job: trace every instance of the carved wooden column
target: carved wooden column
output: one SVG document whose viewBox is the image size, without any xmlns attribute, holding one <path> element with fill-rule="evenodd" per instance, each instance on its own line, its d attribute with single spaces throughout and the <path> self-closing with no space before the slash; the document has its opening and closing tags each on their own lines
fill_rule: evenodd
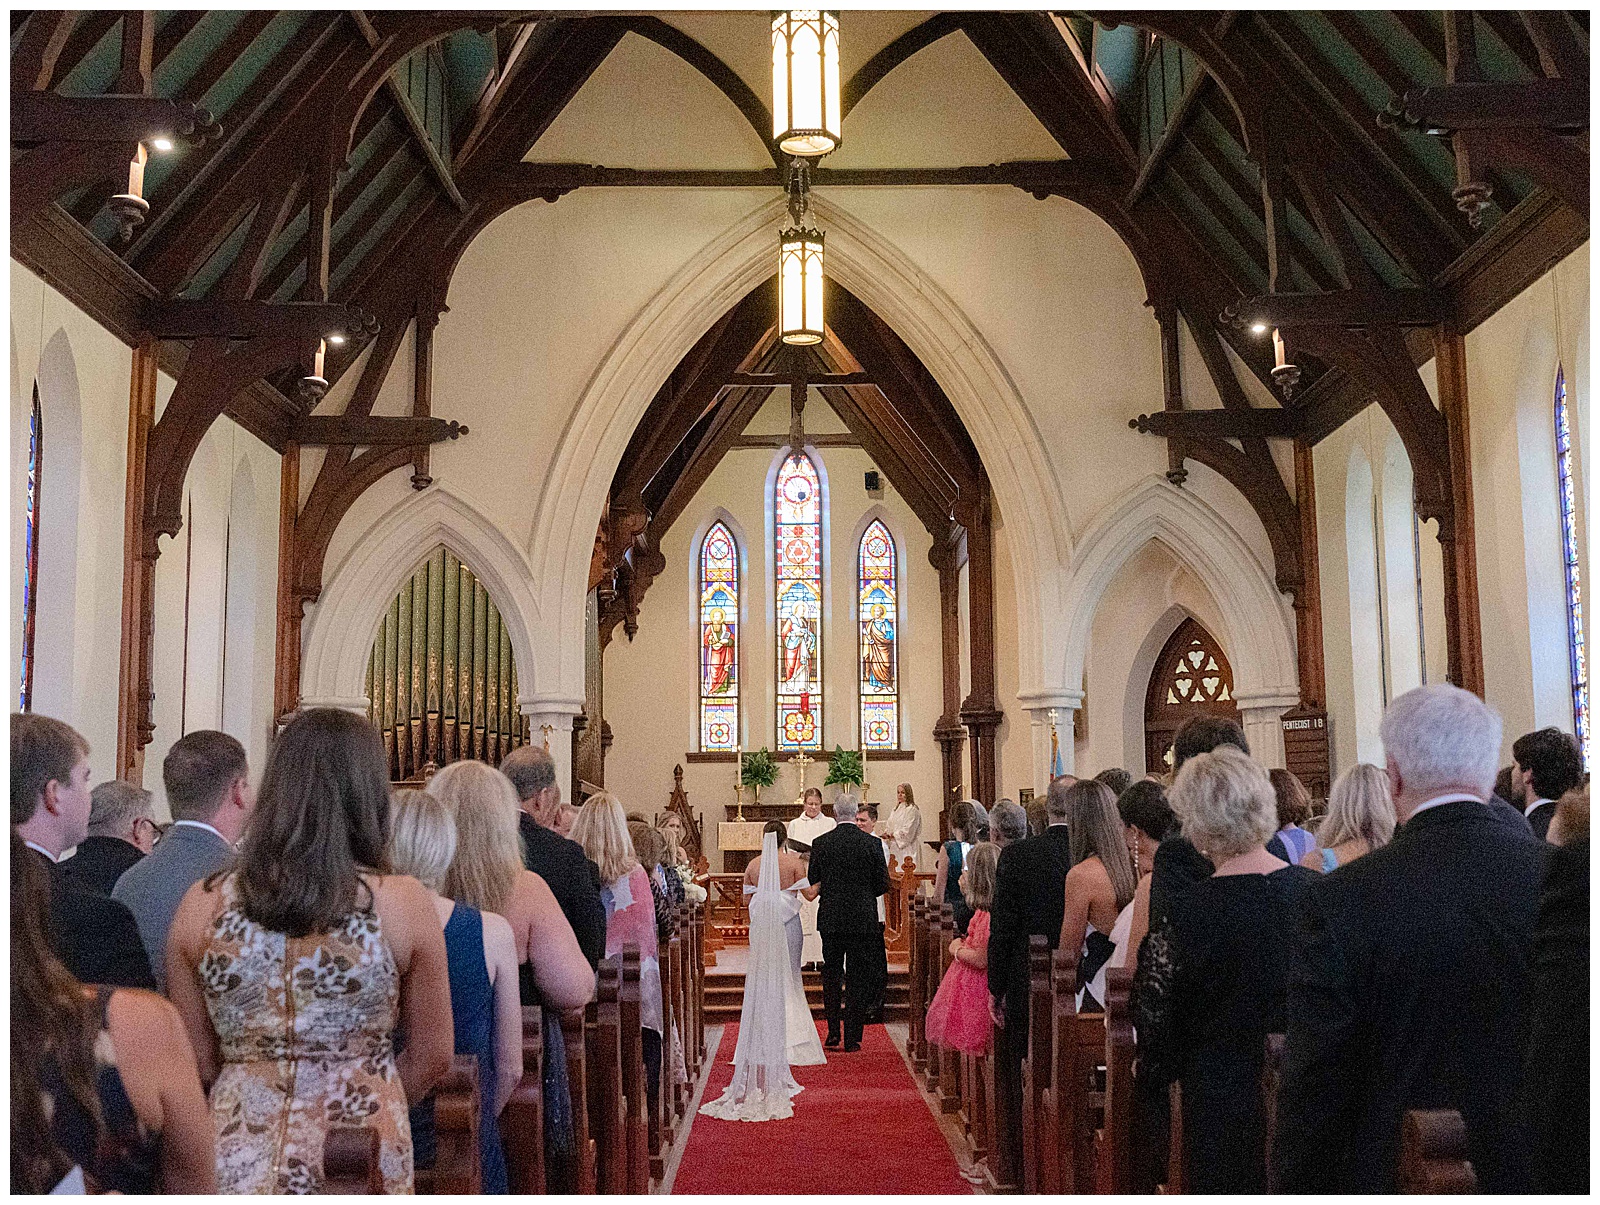
<svg viewBox="0 0 1600 1205">
<path fill-rule="evenodd" d="M 298 545 L 296 529 L 299 511 L 300 446 L 292 442 L 285 447 L 281 462 L 275 657 L 274 668 L 274 718 L 281 725 L 299 708 L 302 622 L 307 598 L 296 587 L 294 564 Z"/>
<path fill-rule="evenodd" d="M 1294 595 L 1300 701 L 1281 717 L 1286 767 L 1300 778 L 1314 798 L 1325 798 L 1331 786 L 1330 734 L 1327 720 L 1324 653 L 1320 591 L 1319 551 L 1312 448 L 1303 440 L 1294 441 L 1295 493 L 1300 535 L 1299 563 L 1301 578 Z"/>
<path fill-rule="evenodd" d="M 151 340 L 134 349 L 132 360 L 126 486 L 123 584 L 115 777 L 142 786 L 143 749 L 153 736 L 151 670 L 153 651 L 153 608 L 141 606 L 143 599 L 153 598 L 154 556 L 146 558 L 144 512 L 146 447 L 153 422 L 159 345 Z"/>
<path fill-rule="evenodd" d="M 963 780 L 961 758 L 965 732 L 960 719 L 960 642 L 959 581 L 962 547 L 962 538 L 954 530 L 946 539 L 935 543 L 928 557 L 939 573 L 942 669 L 942 711 L 932 732 L 941 749 L 942 783 L 939 834 L 941 840 L 948 839 L 948 816 L 953 803 L 961 798 Z"/>
<path fill-rule="evenodd" d="M 1440 516 L 1438 537 L 1442 545 L 1449 681 L 1482 697 L 1485 691 L 1480 604 L 1478 592 L 1465 351 L 1463 335 L 1442 325 L 1434 333 L 1439 404 L 1445 419 L 1450 492 L 1450 514 Z"/>
<path fill-rule="evenodd" d="M 413 416 L 419 418 L 431 417 L 433 362 L 433 337 L 444 307 L 440 305 L 420 305 L 415 317 L 414 345 Z M 413 463 L 411 483 L 415 490 L 425 489 L 432 481 L 430 469 L 431 445 L 418 446 Z"/>
<path fill-rule="evenodd" d="M 971 734 L 971 772 L 974 797 L 987 808 L 995 803 L 997 792 L 997 765 L 995 734 L 1002 717 L 995 695 L 995 661 L 992 499 L 987 478 L 981 479 L 978 493 L 961 515 L 967 530 L 969 613 L 969 647 L 971 692 L 960 708 L 960 718 Z"/>
</svg>

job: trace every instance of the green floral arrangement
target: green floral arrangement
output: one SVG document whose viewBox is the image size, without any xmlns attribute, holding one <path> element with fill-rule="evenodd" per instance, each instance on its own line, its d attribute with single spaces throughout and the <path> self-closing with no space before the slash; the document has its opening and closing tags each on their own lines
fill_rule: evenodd
<svg viewBox="0 0 1600 1205">
<path fill-rule="evenodd" d="M 841 784 L 859 786 L 863 785 L 864 777 L 860 751 L 848 751 L 837 745 L 830 761 L 830 769 L 823 785 Z"/>
<path fill-rule="evenodd" d="M 743 754 L 740 782 L 747 787 L 771 787 L 776 780 L 778 767 L 771 753 L 765 746 L 757 751 Z"/>
</svg>

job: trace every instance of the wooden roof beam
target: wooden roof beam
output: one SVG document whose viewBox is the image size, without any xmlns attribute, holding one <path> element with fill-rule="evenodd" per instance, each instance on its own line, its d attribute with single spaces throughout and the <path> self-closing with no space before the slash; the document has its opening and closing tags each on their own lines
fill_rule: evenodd
<svg viewBox="0 0 1600 1205">
<path fill-rule="evenodd" d="M 470 431 L 457 421 L 434 417 L 397 417 L 351 416 L 341 415 L 305 415 L 296 422 L 289 437 L 291 441 L 306 446 L 358 446 L 425 445 L 456 439 Z"/>
<path fill-rule="evenodd" d="M 468 206 L 456 183 L 450 167 L 428 133 L 424 124 L 409 97 L 391 72 L 383 82 L 405 127 L 419 147 L 423 158 L 435 180 L 457 208 L 464 211 Z M 375 48 L 381 43 L 381 36 L 362 10 L 352 10 L 351 16 L 370 47 Z"/>
<path fill-rule="evenodd" d="M 1285 293 L 1262 295 L 1241 301 L 1224 313 L 1227 318 L 1242 324 L 1258 323 L 1282 328 L 1309 327 L 1429 326 L 1452 319 L 1448 299 L 1443 292 L 1430 288 L 1407 288 L 1376 292 L 1353 290 L 1317 294 Z"/>
<path fill-rule="evenodd" d="M 75 11 L 57 11 L 35 10 L 28 18 L 22 32 L 21 40 L 12 56 L 11 84 L 13 93 L 49 89 L 58 64 L 81 14 Z"/>
<path fill-rule="evenodd" d="M 1266 439 L 1291 440 L 1302 437 L 1305 431 L 1304 416 L 1297 410 L 1264 407 L 1238 410 L 1224 408 L 1168 411 L 1143 414 L 1129 420 L 1129 427 L 1140 432 L 1172 438 L 1198 437 L 1232 439 Z"/>
</svg>

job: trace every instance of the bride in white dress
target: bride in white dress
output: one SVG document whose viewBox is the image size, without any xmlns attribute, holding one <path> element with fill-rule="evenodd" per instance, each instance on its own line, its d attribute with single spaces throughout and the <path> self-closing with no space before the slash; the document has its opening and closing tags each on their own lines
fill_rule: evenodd
<svg viewBox="0 0 1600 1205">
<path fill-rule="evenodd" d="M 749 904 L 749 957 L 732 1082 L 718 1100 L 701 1105 L 700 1113 L 727 1120 L 762 1121 L 790 1118 L 793 1114 L 792 1098 L 803 1089 L 790 1072 L 790 1066 L 822 1064 L 826 1061 L 804 992 L 800 968 L 801 934 L 797 890 L 808 885 L 805 879 L 782 889 L 776 832 L 764 836 L 758 884 Z"/>
</svg>

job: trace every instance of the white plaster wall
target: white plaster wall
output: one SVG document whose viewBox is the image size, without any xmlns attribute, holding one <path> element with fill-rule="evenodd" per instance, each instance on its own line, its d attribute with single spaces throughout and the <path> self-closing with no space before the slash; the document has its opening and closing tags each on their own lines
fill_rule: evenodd
<svg viewBox="0 0 1600 1205">
<path fill-rule="evenodd" d="M 1553 392 L 1557 363 L 1565 366 L 1570 408 L 1578 429 L 1576 469 L 1580 510 L 1580 566 L 1588 600 L 1594 599 L 1587 545 L 1589 501 L 1585 484 L 1589 399 L 1588 247 L 1587 243 L 1466 337 L 1466 354 L 1480 605 L 1487 696 L 1506 721 L 1502 759 L 1509 762 L 1511 741 L 1526 731 L 1552 724 L 1570 731 L 1573 725 L 1554 455 Z M 1335 773 L 1378 753 L 1374 735 L 1363 746 L 1357 737 L 1357 681 L 1378 672 L 1376 644 L 1353 653 L 1346 515 L 1346 481 L 1353 455 L 1374 465 L 1382 531 L 1397 532 L 1401 491 L 1384 489 L 1383 473 L 1398 435 L 1378 407 L 1372 406 L 1314 449 L 1329 712 L 1332 717 Z M 1442 563 L 1435 524 L 1430 522 L 1421 531 L 1422 633 L 1420 653 L 1426 682 L 1446 679 Z M 1389 540 L 1382 563 L 1391 594 L 1385 648 L 1390 664 L 1390 697 L 1411 683 L 1419 645 L 1395 606 L 1414 605 L 1414 593 L 1394 597 L 1398 578 L 1413 571 L 1397 539 Z M 1420 370 L 1430 391 L 1437 394 L 1432 362 Z M 1355 624 L 1376 626 L 1376 617 L 1357 617 Z"/>
<path fill-rule="evenodd" d="M 16 705 L 22 619 L 20 502 L 25 480 L 28 405 L 35 376 L 39 380 L 45 439 L 40 550 L 40 590 L 35 639 L 34 711 L 67 720 L 89 739 L 95 780 L 111 777 L 116 745 L 131 350 L 15 261 L 11 264 L 12 433 L 12 701 Z M 254 773 L 259 774 L 271 735 L 279 456 L 224 417 L 207 433 L 186 480 L 185 527 L 175 539 L 165 539 L 157 567 L 154 678 L 156 735 L 146 752 L 145 786 L 156 792 L 158 812 L 166 814 L 159 764 L 182 731 L 221 726 L 245 743 Z M 171 395 L 173 381 L 158 375 L 157 414 Z"/>
</svg>

